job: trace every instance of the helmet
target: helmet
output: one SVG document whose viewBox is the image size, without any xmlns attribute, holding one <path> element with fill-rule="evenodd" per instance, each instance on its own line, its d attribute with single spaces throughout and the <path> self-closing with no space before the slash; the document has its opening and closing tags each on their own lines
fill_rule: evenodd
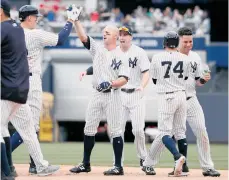
<svg viewBox="0 0 229 180">
<path fill-rule="evenodd" d="M 174 31 L 170 31 L 164 36 L 163 45 L 164 49 L 165 47 L 174 48 L 178 47 L 179 42 L 179 38 L 178 34 Z"/>
<path fill-rule="evenodd" d="M 19 18 L 22 23 L 26 18 L 28 16 L 33 15 L 37 15 L 35 16 L 39 17 L 43 16 L 39 13 L 37 8 L 33 6 L 29 5 L 26 5 L 22 6 L 19 10 Z"/>
</svg>

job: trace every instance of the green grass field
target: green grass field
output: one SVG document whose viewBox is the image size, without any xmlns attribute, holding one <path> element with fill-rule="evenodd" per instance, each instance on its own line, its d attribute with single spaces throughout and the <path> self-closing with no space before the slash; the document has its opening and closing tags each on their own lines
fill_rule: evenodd
<svg viewBox="0 0 229 180">
<path fill-rule="evenodd" d="M 83 143 L 41 143 L 42 150 L 45 158 L 52 164 L 71 165 L 77 164 L 82 161 L 83 149 Z M 107 143 L 96 143 L 92 153 L 91 161 L 93 165 L 108 166 L 112 166 L 113 152 L 111 144 Z M 224 170 L 228 169 L 228 144 L 219 144 L 215 145 L 211 144 L 211 152 L 212 158 L 215 164 L 215 168 L 218 169 Z M 135 147 L 133 143 L 125 143 L 125 166 L 139 166 L 139 160 L 136 155 L 136 151 Z M 19 164 L 27 164 L 29 161 L 28 152 L 24 144 L 17 149 L 13 153 L 13 159 L 14 163 Z M 188 151 L 188 164 L 190 168 L 200 168 L 198 160 L 197 149 L 195 144 L 190 144 Z M 174 163 L 173 159 L 170 153 L 166 149 L 161 158 L 160 162 L 157 167 L 173 167 Z M 147 144 L 147 148 L 149 148 L 151 144 Z"/>
</svg>

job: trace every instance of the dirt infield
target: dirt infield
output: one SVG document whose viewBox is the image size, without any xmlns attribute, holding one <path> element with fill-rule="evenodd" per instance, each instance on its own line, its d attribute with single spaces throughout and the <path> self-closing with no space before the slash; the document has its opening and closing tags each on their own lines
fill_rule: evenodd
<svg viewBox="0 0 229 180">
<path fill-rule="evenodd" d="M 123 176 L 104 176 L 102 172 L 106 170 L 110 167 L 92 167 L 92 172 L 88 173 L 76 174 L 71 174 L 68 169 L 72 168 L 72 166 L 61 165 L 60 171 L 51 176 L 41 177 L 28 175 L 28 165 L 22 165 L 17 164 L 15 165 L 17 172 L 20 175 L 15 179 L 18 180 L 50 180 L 74 180 L 78 179 L 87 180 L 93 180 L 97 179 L 101 180 L 114 179 L 118 179 L 133 180 L 141 178 L 143 180 L 151 179 L 152 180 L 152 178 L 156 180 L 158 179 L 163 180 L 167 180 L 167 179 L 171 180 L 180 179 L 178 180 L 187 179 L 203 180 L 207 180 L 210 178 L 204 177 L 202 175 L 202 171 L 198 169 L 191 169 L 190 171 L 190 175 L 186 177 L 169 177 L 168 178 L 167 173 L 171 171 L 171 169 L 163 168 L 159 168 L 155 169 L 157 174 L 156 176 L 147 176 L 139 169 L 141 168 L 131 167 L 125 167 L 124 169 L 125 175 Z M 228 171 L 226 170 L 222 170 L 221 172 L 220 170 L 221 176 L 216 178 L 222 180 L 227 180 L 228 178 Z"/>
</svg>

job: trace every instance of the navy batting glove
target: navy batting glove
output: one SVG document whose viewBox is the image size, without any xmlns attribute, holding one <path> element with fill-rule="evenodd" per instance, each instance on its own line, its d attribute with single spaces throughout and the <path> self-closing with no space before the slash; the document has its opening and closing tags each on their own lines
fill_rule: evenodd
<svg viewBox="0 0 229 180">
<path fill-rule="evenodd" d="M 96 89 L 100 92 L 106 91 L 107 90 L 111 88 L 111 83 L 107 81 L 103 82 L 96 87 Z"/>
</svg>

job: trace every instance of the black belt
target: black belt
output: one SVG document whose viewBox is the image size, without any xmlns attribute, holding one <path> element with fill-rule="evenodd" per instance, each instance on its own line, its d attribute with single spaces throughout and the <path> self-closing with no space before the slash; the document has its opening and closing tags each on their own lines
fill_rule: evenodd
<svg viewBox="0 0 229 180">
<path fill-rule="evenodd" d="M 131 89 L 122 88 L 121 91 L 128 93 L 133 93 L 135 90 L 135 88 Z"/>
<path fill-rule="evenodd" d="M 165 94 L 171 94 L 179 91 L 174 91 L 172 92 L 165 92 Z M 184 91 L 186 90 L 181 90 Z"/>
<path fill-rule="evenodd" d="M 108 89 L 104 91 L 100 91 L 103 93 L 109 93 L 113 90 L 112 89 Z M 114 91 L 118 89 L 113 89 Z"/>
<path fill-rule="evenodd" d="M 101 92 L 106 93 L 112 92 L 111 91 L 111 89 L 107 89 L 107 90 Z"/>
<path fill-rule="evenodd" d="M 164 94 L 171 94 L 175 92 L 173 92 L 167 92 Z"/>
<path fill-rule="evenodd" d="M 188 100 L 192 97 L 187 97 L 186 100 Z"/>
<path fill-rule="evenodd" d="M 32 73 L 29 73 L 29 76 L 32 76 Z"/>
</svg>

